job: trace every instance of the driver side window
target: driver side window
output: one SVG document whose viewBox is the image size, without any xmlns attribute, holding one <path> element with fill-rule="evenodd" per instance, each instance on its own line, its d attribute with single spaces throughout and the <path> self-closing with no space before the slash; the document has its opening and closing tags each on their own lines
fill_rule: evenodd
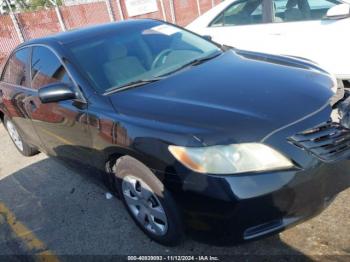
<svg viewBox="0 0 350 262">
<path fill-rule="evenodd" d="M 31 65 L 31 87 L 34 89 L 39 89 L 44 86 L 54 83 L 61 82 L 69 84 L 72 83 L 64 67 L 54 53 L 46 47 L 39 46 L 33 48 L 32 54 Z"/>
<path fill-rule="evenodd" d="M 244 0 L 232 5 L 226 9 L 217 17 L 213 21 L 210 25 L 210 27 L 230 26 L 241 25 L 258 24 L 263 22 L 263 18 L 262 11 L 263 10 L 262 5 L 263 0 Z"/>
</svg>

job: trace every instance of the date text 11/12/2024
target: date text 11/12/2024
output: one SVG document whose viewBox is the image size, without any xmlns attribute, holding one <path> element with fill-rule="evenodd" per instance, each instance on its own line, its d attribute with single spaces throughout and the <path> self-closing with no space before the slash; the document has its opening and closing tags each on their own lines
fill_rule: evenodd
<svg viewBox="0 0 350 262">
<path fill-rule="evenodd" d="M 168 255 L 170 256 L 128 256 L 127 259 L 129 261 L 220 261 L 220 259 L 216 256 L 198 255 L 200 256 L 174 256 Z"/>
</svg>

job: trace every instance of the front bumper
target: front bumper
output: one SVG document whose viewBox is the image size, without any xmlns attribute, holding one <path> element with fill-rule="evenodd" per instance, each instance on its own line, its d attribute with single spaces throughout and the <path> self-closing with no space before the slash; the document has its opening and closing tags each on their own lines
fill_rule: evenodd
<svg viewBox="0 0 350 262">
<path fill-rule="evenodd" d="M 344 161 L 334 164 L 324 164 L 320 162 L 315 166 L 307 170 L 299 170 L 258 174 L 250 174 L 238 176 L 213 176 L 197 174 L 188 175 L 180 190 L 175 190 L 174 194 L 177 201 L 182 208 L 187 227 L 193 234 L 202 240 L 206 240 L 220 244 L 235 243 L 258 238 L 279 232 L 292 225 L 299 223 L 320 213 L 334 198 L 340 192 L 349 187 L 350 183 L 349 165 L 350 161 Z"/>
</svg>

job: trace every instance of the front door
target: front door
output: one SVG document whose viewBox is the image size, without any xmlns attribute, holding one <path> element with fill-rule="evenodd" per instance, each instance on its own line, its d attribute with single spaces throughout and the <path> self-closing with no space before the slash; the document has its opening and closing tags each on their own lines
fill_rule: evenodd
<svg viewBox="0 0 350 262">
<path fill-rule="evenodd" d="M 37 95 L 32 101 L 31 116 L 33 124 L 46 149 L 49 154 L 76 161 L 87 163 L 91 162 L 91 146 L 92 142 L 89 129 L 87 123 L 87 104 L 82 98 L 80 99 L 45 104 L 41 102 Z M 75 88 L 74 84 L 61 60 L 56 55 L 52 50 L 44 46 L 34 46 L 32 50 L 30 67 L 31 71 L 30 76 L 31 88 L 38 90 L 50 84 L 62 82 L 67 84 Z"/>
<path fill-rule="evenodd" d="M 249 50 L 256 50 L 265 44 L 265 38 L 269 35 L 270 29 L 269 27 L 271 18 L 271 3 L 267 0 L 243 0 L 241 1 L 236 1 L 224 10 L 206 27 L 205 32 L 201 32 L 202 35 L 210 35 L 215 42 L 232 46 L 237 48 Z"/>
</svg>

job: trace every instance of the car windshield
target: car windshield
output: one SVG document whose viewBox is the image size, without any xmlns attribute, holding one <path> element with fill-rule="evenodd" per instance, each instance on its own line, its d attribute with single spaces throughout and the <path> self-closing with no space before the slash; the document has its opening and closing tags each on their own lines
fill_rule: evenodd
<svg viewBox="0 0 350 262">
<path fill-rule="evenodd" d="M 139 23 L 123 30 L 102 34 L 97 37 L 75 41 L 67 45 L 72 55 L 78 66 L 83 71 L 99 92 L 104 93 L 124 88 L 131 87 L 159 80 L 187 66 L 198 64 L 219 55 L 222 51 L 216 45 L 200 37 L 174 26 L 155 21 L 148 23 Z"/>
</svg>

